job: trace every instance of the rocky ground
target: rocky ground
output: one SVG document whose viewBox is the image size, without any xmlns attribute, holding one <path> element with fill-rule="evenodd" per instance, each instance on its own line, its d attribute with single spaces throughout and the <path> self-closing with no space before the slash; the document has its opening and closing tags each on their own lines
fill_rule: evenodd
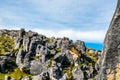
<svg viewBox="0 0 120 80">
<path fill-rule="evenodd" d="M 68 38 L 67 37 L 61 38 L 57 38 L 53 37 L 49 38 L 43 35 L 39 34 L 35 32 L 29 31 L 27 32 L 23 29 L 19 30 L 0 30 L 0 80 L 96 80 L 96 78 L 98 74 L 99 67 L 98 62 L 99 62 L 99 58 L 101 55 L 101 51 L 99 51 L 87 48 L 86 47 L 83 41 L 78 40 L 74 42 Z"/>
</svg>

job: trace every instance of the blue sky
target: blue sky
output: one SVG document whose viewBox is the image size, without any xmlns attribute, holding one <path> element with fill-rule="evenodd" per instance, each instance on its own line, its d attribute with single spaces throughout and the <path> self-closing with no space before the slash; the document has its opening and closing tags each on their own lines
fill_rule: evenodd
<svg viewBox="0 0 120 80">
<path fill-rule="evenodd" d="M 31 30 L 39 32 L 37 33 L 43 34 L 49 37 L 55 36 L 56 37 L 61 37 L 65 36 L 70 38 L 71 39 L 76 40 L 80 39 L 79 40 L 85 41 L 87 46 L 93 48 L 97 49 L 101 49 L 102 48 L 102 44 L 105 36 L 105 34 L 108 28 L 114 12 L 117 2 L 117 0 L 0 0 L 0 29 L 17 29 L 24 28 L 27 30 Z"/>
</svg>

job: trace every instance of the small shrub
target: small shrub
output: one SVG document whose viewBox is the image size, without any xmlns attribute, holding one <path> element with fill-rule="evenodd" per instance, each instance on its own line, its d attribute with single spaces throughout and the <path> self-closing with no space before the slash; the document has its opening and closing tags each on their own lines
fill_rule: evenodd
<svg viewBox="0 0 120 80">
<path fill-rule="evenodd" d="M 13 70 L 15 71 L 5 74 L 11 77 L 17 79 L 15 80 L 19 80 L 19 78 L 20 76 L 25 77 L 29 75 L 25 73 L 20 70 L 20 68 L 16 68 L 16 69 Z"/>
<path fill-rule="evenodd" d="M 22 73 L 23 72 L 27 74 L 30 74 L 30 72 L 29 68 L 25 67 L 23 67 L 22 69 Z"/>
<path fill-rule="evenodd" d="M 61 49 L 59 48 L 55 48 L 56 53 L 60 53 L 61 51 Z"/>
<path fill-rule="evenodd" d="M 52 62 L 54 59 L 52 57 L 48 63 L 48 67 L 51 67 L 52 63 Z"/>
<path fill-rule="evenodd" d="M 46 37 L 45 42 L 51 43 L 52 41 L 52 39 L 51 38 L 47 38 Z"/>
<path fill-rule="evenodd" d="M 3 54 L 5 54 L 5 52 L 9 52 L 13 51 L 14 47 L 14 40 L 10 38 L 10 37 L 5 34 L 1 34 L 0 37 L 0 52 L 1 56 Z"/>
</svg>

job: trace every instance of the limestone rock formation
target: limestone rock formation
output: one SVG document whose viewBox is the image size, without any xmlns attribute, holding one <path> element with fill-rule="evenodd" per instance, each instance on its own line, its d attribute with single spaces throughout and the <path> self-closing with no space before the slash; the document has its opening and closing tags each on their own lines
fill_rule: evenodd
<svg viewBox="0 0 120 80">
<path fill-rule="evenodd" d="M 23 80 L 80 80 L 85 80 L 92 79 L 97 76 L 97 73 L 99 69 L 98 66 L 96 69 L 95 66 L 97 65 L 98 55 L 100 52 L 96 50 L 90 49 L 88 49 L 85 45 L 83 41 L 79 40 L 78 40 L 74 42 L 68 38 L 66 37 L 61 38 L 57 38 L 53 37 L 49 38 L 45 36 L 32 31 L 28 31 L 28 32 L 23 29 L 19 30 L 0 30 L 0 79 L 5 80 L 3 79 L 8 79 L 8 76 L 10 79 Z M 2 74 L 2 78 L 1 76 Z"/>
<path fill-rule="evenodd" d="M 104 45 L 101 58 L 99 63 L 101 68 L 99 72 L 98 80 L 120 80 L 120 0 L 118 0 L 118 2 L 115 13 L 112 20 L 109 28 L 107 32 L 106 37 L 104 41 Z"/>
</svg>

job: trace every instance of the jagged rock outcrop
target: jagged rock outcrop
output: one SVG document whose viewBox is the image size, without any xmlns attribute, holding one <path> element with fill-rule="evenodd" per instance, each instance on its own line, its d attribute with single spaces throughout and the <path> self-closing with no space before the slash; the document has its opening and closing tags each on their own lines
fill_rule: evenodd
<svg viewBox="0 0 120 80">
<path fill-rule="evenodd" d="M 26 80 L 30 79 L 35 80 L 83 80 L 92 79 L 96 76 L 99 69 L 97 66 L 97 68 L 93 68 L 97 65 L 98 55 L 100 52 L 98 51 L 86 48 L 86 47 L 83 41 L 78 40 L 76 41 L 75 42 L 66 37 L 61 38 L 57 38 L 53 37 L 49 38 L 43 35 L 39 34 L 35 32 L 29 31 L 28 32 L 23 29 L 19 30 L 0 30 L 0 46 L 6 46 L 4 47 L 0 47 L 0 72 L 2 73 L 6 73 L 3 75 L 9 75 L 10 78 L 13 78 L 17 80 Z M 8 46 L 8 48 L 4 48 L 7 46 Z M 3 43 L 6 42 L 6 45 Z M 6 39 L 7 37 L 8 39 L 8 40 Z"/>
<path fill-rule="evenodd" d="M 59 67 L 55 61 L 53 61 L 50 68 L 49 69 L 49 73 L 51 73 L 50 76 L 51 79 L 54 80 L 59 80 L 62 76 L 63 75 L 62 72 L 63 74 L 62 69 L 60 65 Z"/>
<path fill-rule="evenodd" d="M 22 49 L 20 50 L 19 51 L 16 57 L 16 64 L 19 66 L 23 66 L 23 59 L 25 55 L 25 53 Z"/>
<path fill-rule="evenodd" d="M 76 49 L 80 52 L 84 54 L 86 50 L 86 49 L 85 45 L 83 41 L 77 40 L 75 43 Z"/>
<path fill-rule="evenodd" d="M 101 68 L 99 72 L 98 80 L 120 80 L 120 0 L 118 0 L 118 2 L 116 10 L 110 25 L 109 29 L 108 29 L 104 43 L 104 45 L 101 58 L 99 64 L 100 64 L 100 68 Z"/>
</svg>

